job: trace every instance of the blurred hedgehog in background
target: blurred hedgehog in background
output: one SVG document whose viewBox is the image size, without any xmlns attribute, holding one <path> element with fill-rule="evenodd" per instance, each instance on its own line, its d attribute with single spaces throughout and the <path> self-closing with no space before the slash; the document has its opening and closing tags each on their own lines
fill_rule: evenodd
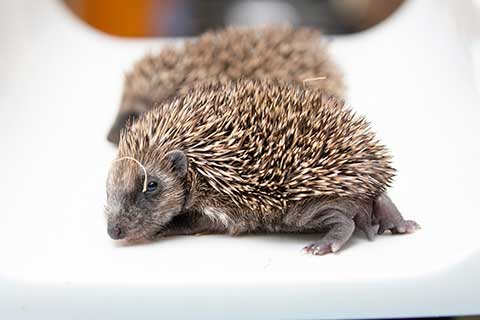
<svg viewBox="0 0 480 320">
<path fill-rule="evenodd" d="M 130 72 L 126 75 L 120 108 L 108 135 L 108 141 L 118 144 L 121 130 L 129 119 L 134 120 L 153 107 L 155 102 L 187 93 L 192 86 L 214 81 L 222 83 L 243 78 L 280 80 L 299 83 L 306 79 L 322 77 L 321 80 L 309 82 L 308 86 L 314 87 L 343 99 L 344 85 L 341 73 L 329 55 L 325 38 L 320 31 L 306 28 L 278 27 L 269 26 L 261 28 L 237 28 L 231 27 L 220 31 L 208 32 L 193 40 L 187 40 L 185 44 L 179 48 L 168 47 L 156 55 L 147 55 L 135 64 Z"/>
</svg>

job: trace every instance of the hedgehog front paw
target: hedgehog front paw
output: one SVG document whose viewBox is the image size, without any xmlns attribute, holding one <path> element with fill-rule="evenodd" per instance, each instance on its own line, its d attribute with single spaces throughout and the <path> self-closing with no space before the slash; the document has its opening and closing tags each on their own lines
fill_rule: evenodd
<svg viewBox="0 0 480 320">
<path fill-rule="evenodd" d="M 308 254 L 315 255 L 324 255 L 329 253 L 333 253 L 339 250 L 343 244 L 337 241 L 331 240 L 321 240 L 321 241 L 310 244 L 303 248 L 303 251 Z"/>
</svg>

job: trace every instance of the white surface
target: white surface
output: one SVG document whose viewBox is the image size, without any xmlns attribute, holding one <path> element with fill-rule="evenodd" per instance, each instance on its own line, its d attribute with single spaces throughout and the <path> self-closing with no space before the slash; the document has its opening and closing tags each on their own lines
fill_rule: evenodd
<svg viewBox="0 0 480 320">
<path fill-rule="evenodd" d="M 248 236 L 236 238 L 225 236 L 178 237 L 148 245 L 121 247 L 108 239 L 103 213 L 105 176 L 116 150 L 107 143 L 105 137 L 119 102 L 123 72 L 147 50 L 159 48 L 162 42 L 113 38 L 97 32 L 77 20 L 57 1 L 12 1 L 0 1 L 0 99 L 1 125 L 0 192 L 2 203 L 0 214 L 0 316 L 4 319 L 104 319 L 115 314 L 118 319 L 141 315 L 145 318 L 283 318 L 287 319 L 393 317 L 480 313 L 480 259 L 478 167 L 480 130 L 478 124 L 480 109 L 474 71 L 479 30 L 462 16 L 479 17 L 470 1 L 408 1 L 392 18 L 362 34 L 333 38 L 332 49 L 347 76 L 351 105 L 370 120 L 381 138 L 393 151 L 399 172 L 390 194 L 406 217 L 417 220 L 424 227 L 420 232 L 407 236 L 380 236 L 372 243 L 357 235 L 341 253 L 323 257 L 304 256 L 300 250 L 313 236 Z"/>
</svg>

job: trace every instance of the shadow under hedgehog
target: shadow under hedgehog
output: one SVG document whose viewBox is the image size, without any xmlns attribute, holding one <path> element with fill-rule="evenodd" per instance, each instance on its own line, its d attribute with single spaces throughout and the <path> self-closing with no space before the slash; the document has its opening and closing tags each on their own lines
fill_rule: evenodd
<svg viewBox="0 0 480 320">
<path fill-rule="evenodd" d="M 379 143 L 365 119 L 356 115 L 336 98 L 300 85 L 263 81 L 243 80 L 225 84 L 214 84 L 197 87 L 187 94 L 162 103 L 141 117 L 123 132 L 120 141 L 117 161 L 112 164 L 107 181 L 107 205 L 108 233 L 114 239 L 138 240 L 143 239 L 151 240 L 171 235 L 205 233 L 227 233 L 232 235 L 260 232 L 320 233 L 320 240 L 305 247 L 308 253 L 319 255 L 337 251 L 348 241 L 357 226 L 372 240 L 375 234 L 389 230 L 394 233 L 411 233 L 419 227 L 414 221 L 404 220 L 385 192 L 394 175 L 387 149 Z"/>
<path fill-rule="evenodd" d="M 300 83 L 306 79 L 320 77 L 325 79 L 308 82 L 308 85 L 343 98 L 344 86 L 341 73 L 330 57 L 325 39 L 319 31 L 313 29 L 272 26 L 260 28 L 229 28 L 214 32 L 208 32 L 196 39 L 186 41 L 184 45 L 178 48 L 168 47 L 156 55 L 147 55 L 135 64 L 125 79 L 122 99 L 118 113 L 108 135 L 108 141 L 118 144 L 121 130 L 129 119 L 134 120 L 144 112 L 153 108 L 154 103 L 177 95 L 185 94 L 192 86 L 215 81 L 223 83 L 241 78 L 282 80 Z"/>
</svg>

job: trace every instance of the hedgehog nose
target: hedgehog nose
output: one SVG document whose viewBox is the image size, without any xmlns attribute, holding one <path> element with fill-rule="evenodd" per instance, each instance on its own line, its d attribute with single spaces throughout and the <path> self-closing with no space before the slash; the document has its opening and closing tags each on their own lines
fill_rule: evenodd
<svg viewBox="0 0 480 320">
<path fill-rule="evenodd" d="M 107 230 L 109 235 L 112 239 L 117 240 L 124 239 L 126 235 L 125 228 L 118 224 L 109 224 Z"/>
</svg>

